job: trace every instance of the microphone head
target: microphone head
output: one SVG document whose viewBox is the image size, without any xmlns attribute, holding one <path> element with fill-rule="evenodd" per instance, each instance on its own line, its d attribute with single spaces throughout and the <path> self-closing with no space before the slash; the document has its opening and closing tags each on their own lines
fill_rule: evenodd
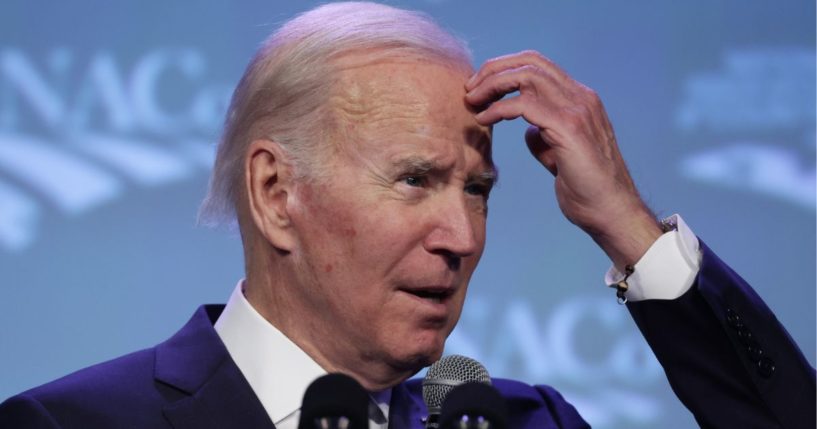
<svg viewBox="0 0 817 429">
<path fill-rule="evenodd" d="M 467 382 L 474 382 L 491 385 L 490 377 L 484 366 L 475 360 L 461 355 L 450 355 L 442 358 L 431 366 L 422 382 L 423 390 L 423 398 L 430 414 L 439 414 L 445 398 L 454 387 Z"/>
<path fill-rule="evenodd" d="M 306 390 L 302 403 L 299 429 L 312 429 L 319 427 L 317 422 L 321 419 L 346 418 L 349 422 L 348 429 L 368 429 L 368 409 L 369 399 L 368 394 L 357 381 L 346 375 L 338 373 L 333 373 L 317 378 Z"/>
<path fill-rule="evenodd" d="M 507 409 L 504 399 L 493 386 L 482 383 L 474 382 L 469 382 L 453 388 L 444 401 L 439 421 L 439 429 L 452 429 L 462 427 L 464 421 L 472 422 L 477 424 L 469 427 L 489 427 L 493 429 L 507 429 Z"/>
</svg>

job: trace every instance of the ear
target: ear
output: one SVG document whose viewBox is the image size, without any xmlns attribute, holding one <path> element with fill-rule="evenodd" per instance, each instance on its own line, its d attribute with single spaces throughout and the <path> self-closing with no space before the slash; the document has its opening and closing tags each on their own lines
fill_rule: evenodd
<svg viewBox="0 0 817 429">
<path fill-rule="evenodd" d="M 292 181 L 291 168 L 286 162 L 284 152 L 278 143 L 265 139 L 259 139 L 250 143 L 245 160 L 245 182 L 247 193 L 248 210 L 257 229 L 273 247 L 285 251 L 291 251 L 295 242 L 288 211 L 288 196 L 292 190 Z"/>
</svg>

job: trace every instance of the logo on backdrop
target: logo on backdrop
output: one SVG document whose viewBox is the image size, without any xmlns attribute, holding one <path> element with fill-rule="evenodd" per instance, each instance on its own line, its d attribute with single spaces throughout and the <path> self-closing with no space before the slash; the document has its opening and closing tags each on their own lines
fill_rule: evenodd
<svg viewBox="0 0 817 429">
<path fill-rule="evenodd" d="M 693 180 L 722 187 L 764 194 L 812 210 L 816 208 L 815 150 L 817 146 L 815 135 L 815 54 L 813 49 L 768 49 L 731 50 L 725 54 L 719 69 L 695 74 L 687 80 L 683 100 L 676 113 L 676 126 L 691 138 L 700 139 L 709 147 L 697 151 L 683 159 L 680 164 L 681 174 Z"/>
<path fill-rule="evenodd" d="M 206 172 L 211 165 L 214 142 L 219 131 L 231 89 L 230 85 L 208 81 L 205 57 L 195 49 L 154 49 L 127 66 L 110 51 L 82 57 L 67 49 L 55 49 L 42 58 L 14 48 L 0 48 L 0 251 L 20 251 L 34 242 L 41 217 L 48 209 L 68 216 L 79 215 L 123 195 L 129 186 L 154 187 Z M 677 129 L 705 144 L 679 162 L 682 176 L 707 184 L 769 195 L 802 207 L 815 210 L 815 60 L 813 50 L 789 48 L 727 51 L 719 69 L 691 75 L 684 86 L 684 98 L 676 113 Z"/>
<path fill-rule="evenodd" d="M 39 220 L 48 212 L 77 217 L 122 196 L 135 187 L 157 187 L 207 172 L 212 165 L 213 143 L 220 130 L 231 87 L 208 80 L 205 57 L 195 49 L 155 49 L 128 63 L 109 52 L 102 52 L 83 57 L 69 50 L 53 50 L 42 58 L 17 49 L 0 49 L 0 251 L 21 251 L 36 241 Z M 643 389 L 660 376 L 662 370 L 638 335 L 621 336 L 617 329 L 630 325 L 626 315 L 613 301 L 576 298 L 560 304 L 548 315 L 540 315 L 529 301 L 514 301 L 497 307 L 489 297 L 474 295 L 459 327 L 449 339 L 448 351 L 470 355 L 483 361 L 495 374 L 560 383 L 571 401 L 582 409 L 586 417 L 600 425 L 618 422 L 652 422 L 661 412 L 661 403 Z M 601 331 L 612 340 L 590 346 L 577 342 L 577 338 L 596 338 Z M 638 406 L 619 407 L 621 397 Z M 583 389 L 589 382 L 606 388 Z"/>
<path fill-rule="evenodd" d="M 126 68 L 112 52 L 102 52 L 86 57 L 65 49 L 55 49 L 42 58 L 17 49 L 0 49 L 0 251 L 19 251 L 34 243 L 42 214 L 49 209 L 68 216 L 79 215 L 123 195 L 129 187 L 155 187 L 207 172 L 211 166 L 214 142 L 220 128 L 231 90 L 230 86 L 207 81 L 207 65 L 203 55 L 195 49 L 157 49 L 147 53 Z"/>
<path fill-rule="evenodd" d="M 124 195 L 130 187 L 156 187 L 208 172 L 212 162 L 213 144 L 220 128 L 232 86 L 210 80 L 204 55 L 194 49 L 154 49 L 132 62 L 124 62 L 109 51 L 82 57 L 69 50 L 54 50 L 41 57 L 12 48 L 0 49 L 0 252 L 21 251 L 35 242 L 39 221 L 45 213 L 54 212 L 66 216 L 80 215 Z M 769 195 L 808 209 L 815 210 L 814 53 L 808 50 L 730 50 L 718 70 L 693 74 L 686 82 L 683 100 L 676 112 L 676 125 L 679 131 L 703 144 L 680 162 L 680 174 L 695 181 Z M 532 303 L 518 299 L 498 306 L 492 296 L 470 295 L 469 310 L 449 339 L 448 351 L 470 355 L 484 362 L 495 374 L 556 383 L 570 400 L 596 425 L 655 422 L 663 410 L 660 399 L 647 392 L 662 370 L 638 334 L 620 335 L 631 322 L 613 300 L 574 297 L 545 314 L 536 311 Z M 622 397 L 630 406 L 620 407 Z M 589 337 L 594 344 L 581 343 Z"/>
<path fill-rule="evenodd" d="M 463 312 L 461 321 L 446 341 L 446 353 L 457 353 L 473 357 L 483 363 L 494 375 L 556 385 L 567 400 L 579 409 L 584 417 L 598 427 L 645 425 L 654 426 L 665 410 L 663 400 L 652 392 L 655 382 L 663 377 L 663 370 L 645 341 L 632 327 L 632 321 L 623 308 L 607 296 L 597 298 L 570 297 L 545 313 L 529 300 L 516 298 L 506 303 L 498 303 L 498 298 L 471 291 L 468 300 L 468 310 Z M 630 406 L 622 407 L 621 402 L 624 397 Z"/>
</svg>

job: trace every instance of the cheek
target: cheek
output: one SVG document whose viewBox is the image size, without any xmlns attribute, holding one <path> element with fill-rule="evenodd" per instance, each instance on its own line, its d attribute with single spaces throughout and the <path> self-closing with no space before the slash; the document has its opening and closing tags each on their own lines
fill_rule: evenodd
<svg viewBox="0 0 817 429">
<path fill-rule="evenodd" d="M 319 283 L 343 290 L 351 296 L 361 299 L 375 291 L 363 290 L 368 285 L 376 285 L 382 283 L 382 277 L 387 274 L 384 259 L 390 254 L 385 247 L 390 241 L 389 232 L 383 230 L 383 222 L 373 217 L 374 213 L 353 201 L 343 201 L 315 198 L 304 202 L 304 210 L 307 215 L 302 217 L 298 226 L 304 260 L 308 262 Z M 322 195 L 328 195 L 334 190 L 328 190 Z"/>
<path fill-rule="evenodd" d="M 305 187 L 303 190 L 299 190 L 297 200 L 293 205 L 292 215 L 297 221 L 295 226 L 299 233 L 305 236 L 304 242 L 319 244 L 323 247 L 331 247 L 340 243 L 352 244 L 359 232 L 358 220 L 354 215 L 355 209 L 351 203 L 346 201 L 339 201 L 333 198 L 325 198 L 329 195 L 335 195 L 336 191 L 323 186 Z"/>
<path fill-rule="evenodd" d="M 471 273 L 481 258 L 483 252 L 485 247 L 487 234 L 486 236 L 487 218 L 485 211 L 473 214 L 471 222 L 473 234 L 477 244 L 478 249 L 474 254 L 467 257 L 465 263 L 469 265 Z"/>
</svg>

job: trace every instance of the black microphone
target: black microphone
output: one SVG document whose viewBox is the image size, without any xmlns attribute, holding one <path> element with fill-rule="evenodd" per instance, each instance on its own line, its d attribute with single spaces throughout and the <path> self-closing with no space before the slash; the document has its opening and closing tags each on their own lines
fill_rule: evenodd
<svg viewBox="0 0 817 429">
<path fill-rule="evenodd" d="M 484 366 L 475 360 L 464 356 L 456 355 L 449 355 L 439 360 L 430 367 L 422 383 L 423 389 L 423 398 L 428 410 L 429 414 L 426 420 L 426 429 L 434 429 L 439 428 L 439 419 L 442 405 L 447 395 L 456 387 L 467 382 L 476 382 L 491 385 L 490 377 Z"/>
<path fill-rule="evenodd" d="M 368 409 L 369 399 L 368 394 L 357 381 L 346 375 L 338 373 L 333 373 L 317 378 L 307 389 L 304 395 L 298 429 L 368 429 Z"/>
<path fill-rule="evenodd" d="M 483 383 L 475 382 L 469 382 L 453 388 L 443 403 L 439 421 L 439 429 L 507 429 L 507 409 L 504 399 L 494 387 Z"/>
</svg>

